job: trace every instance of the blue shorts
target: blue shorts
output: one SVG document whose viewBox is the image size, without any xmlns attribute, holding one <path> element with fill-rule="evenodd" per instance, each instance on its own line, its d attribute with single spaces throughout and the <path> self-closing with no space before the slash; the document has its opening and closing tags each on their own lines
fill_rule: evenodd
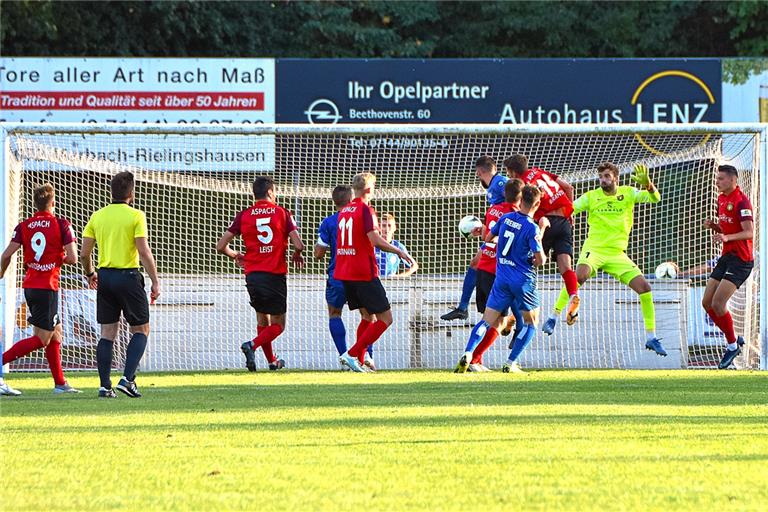
<svg viewBox="0 0 768 512">
<path fill-rule="evenodd" d="M 346 296 L 343 282 L 330 277 L 327 280 L 325 294 L 327 304 L 335 308 L 340 309 L 343 307 L 346 302 Z"/>
<path fill-rule="evenodd" d="M 502 312 L 509 308 L 517 306 L 521 311 L 531 311 L 540 307 L 540 295 L 538 291 L 534 280 L 526 280 L 522 282 L 503 282 L 498 279 L 496 279 L 486 303 L 486 307 Z"/>
</svg>

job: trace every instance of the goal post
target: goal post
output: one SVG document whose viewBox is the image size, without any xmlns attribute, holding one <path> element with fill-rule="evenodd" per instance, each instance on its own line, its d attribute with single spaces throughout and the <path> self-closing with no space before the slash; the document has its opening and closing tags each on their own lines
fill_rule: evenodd
<svg viewBox="0 0 768 512">
<path fill-rule="evenodd" d="M 71 124 L 2 124 L 2 211 L 0 222 L 6 244 L 16 223 L 32 214 L 31 193 L 36 186 L 50 181 L 57 191 L 56 212 L 70 219 L 79 235 L 92 212 L 109 203 L 109 178 L 120 171 L 132 171 L 137 179 L 136 206 L 147 213 L 150 244 L 157 258 L 163 295 L 151 309 L 152 332 L 142 370 L 205 370 L 243 367 L 240 343 L 255 336 L 256 317 L 249 305 L 243 277 L 229 259 L 216 254 L 213 247 L 236 213 L 252 203 L 251 184 L 257 175 L 270 175 L 276 180 L 278 202 L 293 212 L 307 248 L 305 270 L 289 268 L 287 328 L 274 347 L 291 368 L 338 369 L 337 355 L 329 331 L 324 292 L 327 260 L 315 261 L 310 255 L 320 221 L 335 211 L 330 196 L 334 186 L 349 183 L 354 174 L 368 170 L 378 176 L 373 204 L 380 216 L 390 212 L 396 219 L 395 239 L 405 244 L 421 268 L 408 278 L 382 278 L 393 308 L 394 324 L 374 347 L 376 363 L 383 368 L 446 368 L 454 364 L 478 315 L 473 300 L 468 321 L 446 322 L 438 318 L 458 302 L 464 272 L 479 243 L 460 237 L 456 226 L 463 215 L 485 215 L 485 193 L 473 171 L 476 158 L 487 153 L 499 163 L 514 152 L 528 155 L 530 164 L 554 172 L 574 185 L 576 196 L 597 187 L 596 166 L 610 160 L 621 168 L 620 183 L 629 185 L 633 165 L 647 164 L 662 196 L 661 203 L 637 205 L 628 254 L 649 279 L 654 293 L 658 332 L 671 356 L 661 359 L 643 349 L 644 333 L 638 297 L 611 277 L 599 275 L 583 286 L 581 319 L 571 328 L 561 321 L 552 337 L 539 333 L 521 360 L 522 366 L 544 368 L 713 368 L 717 363 L 724 340 L 700 307 L 703 286 L 720 249 L 701 224 L 716 213 L 717 190 L 714 185 L 717 165 L 726 162 L 738 167 L 740 186 L 754 203 L 756 268 L 730 302 L 737 330 L 749 343 L 737 362 L 738 367 L 767 369 L 768 281 L 760 266 L 768 254 L 762 230 L 767 221 L 766 125 L 756 124 L 631 125 L 219 125 Z M 95 347 L 99 337 L 94 291 L 87 289 L 77 266 L 65 266 L 62 272 L 61 311 L 64 334 L 62 349 L 65 369 L 95 369 Z M 6 347 L 30 333 L 21 291 L 22 267 L 14 262 L 0 288 L 3 301 L 2 327 Z M 563 283 L 550 261 L 539 273 L 543 318 L 549 313 Z M 654 268 L 666 261 L 674 261 L 684 273 L 676 279 L 655 279 Z M 486 356 L 487 365 L 500 367 L 508 353 L 506 340 L 499 340 Z M 586 213 L 574 218 L 574 251 L 577 259 L 586 234 Z M 11 364 L 11 370 L 45 369 L 45 358 L 34 355 Z M 350 346 L 360 315 L 344 309 L 343 317 Z M 128 333 L 124 325 L 116 347 L 116 365 L 121 366 Z"/>
</svg>

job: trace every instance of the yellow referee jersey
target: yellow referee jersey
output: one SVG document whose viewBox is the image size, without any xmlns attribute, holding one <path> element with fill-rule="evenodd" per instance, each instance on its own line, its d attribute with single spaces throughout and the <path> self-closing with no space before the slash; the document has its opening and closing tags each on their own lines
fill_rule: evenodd
<svg viewBox="0 0 768 512">
<path fill-rule="evenodd" d="M 138 268 L 140 263 L 138 252 L 135 245 L 135 238 L 147 237 L 147 229 L 145 213 L 124 203 L 114 203 L 100 209 L 92 214 L 83 231 L 83 238 L 94 238 L 98 246 L 98 268 Z"/>
</svg>

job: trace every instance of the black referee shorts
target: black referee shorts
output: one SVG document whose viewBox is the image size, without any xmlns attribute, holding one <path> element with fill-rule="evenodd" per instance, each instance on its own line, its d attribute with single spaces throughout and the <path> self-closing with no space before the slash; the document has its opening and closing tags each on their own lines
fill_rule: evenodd
<svg viewBox="0 0 768 512">
<path fill-rule="evenodd" d="M 252 272 L 246 275 L 246 285 L 250 298 L 250 303 L 254 310 L 258 313 L 274 315 L 281 315 L 286 313 L 287 309 L 287 282 L 285 274 L 275 274 L 267 272 Z"/>
<path fill-rule="evenodd" d="M 143 275 L 139 270 L 134 268 L 129 269 L 99 268 L 98 273 L 97 304 L 97 323 L 102 324 L 110 324 L 119 322 L 121 312 L 130 326 L 137 326 L 149 323 L 149 305 Z"/>
<path fill-rule="evenodd" d="M 382 313 L 391 309 L 385 290 L 379 278 L 377 277 L 370 281 L 342 281 L 343 283 L 348 306 L 350 310 L 362 308 L 366 309 L 369 314 L 377 314 Z"/>
<path fill-rule="evenodd" d="M 551 225 L 545 231 L 542 238 L 542 244 L 545 255 L 549 255 L 551 250 L 555 256 L 561 254 L 566 254 L 573 257 L 573 235 L 572 224 L 567 218 L 560 216 L 546 216 Z"/>
<path fill-rule="evenodd" d="M 59 296 L 58 291 L 47 289 L 24 289 L 25 301 L 27 306 L 28 318 L 28 322 L 34 326 L 47 331 L 53 331 L 57 325 L 61 323 L 58 315 L 59 301 Z"/>
<path fill-rule="evenodd" d="M 718 260 L 709 278 L 720 281 L 725 280 L 730 281 L 738 288 L 747 280 L 753 269 L 754 265 L 754 261 L 744 261 L 735 254 L 731 253 L 723 254 Z"/>
</svg>

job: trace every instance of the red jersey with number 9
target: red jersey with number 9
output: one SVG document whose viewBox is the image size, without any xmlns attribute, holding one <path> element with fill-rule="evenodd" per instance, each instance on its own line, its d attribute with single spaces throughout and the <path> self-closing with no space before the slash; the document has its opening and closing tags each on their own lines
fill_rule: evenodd
<svg viewBox="0 0 768 512">
<path fill-rule="evenodd" d="M 351 281 L 370 281 L 379 276 L 374 248 L 368 237 L 369 231 L 378 230 L 378 222 L 374 209 L 359 198 L 355 198 L 339 212 L 336 251 L 336 263 L 333 277 L 338 280 Z"/>
<path fill-rule="evenodd" d="M 542 217 L 547 215 L 554 211 L 562 208 L 564 217 L 570 218 L 573 211 L 573 203 L 567 196 L 564 191 L 557 182 L 558 176 L 554 174 L 539 168 L 533 167 L 524 172 L 521 180 L 525 183 L 537 186 L 542 192 L 540 205 L 534 216 L 534 221 L 538 221 Z"/>
<path fill-rule="evenodd" d="M 47 211 L 38 211 L 35 215 L 21 222 L 14 230 L 12 241 L 22 245 L 26 273 L 22 284 L 22 288 L 33 289 L 47 289 L 57 291 L 59 287 L 60 270 L 63 263 L 65 246 L 75 241 L 70 222 L 66 219 L 58 217 Z"/>
<path fill-rule="evenodd" d="M 244 270 L 246 274 L 253 272 L 264 272 L 283 275 L 287 273 L 287 266 L 286 253 L 288 246 L 288 234 L 298 229 L 289 210 L 267 200 L 258 200 L 254 205 L 239 213 L 227 230 L 233 234 L 242 236 L 245 247 Z"/>
</svg>

